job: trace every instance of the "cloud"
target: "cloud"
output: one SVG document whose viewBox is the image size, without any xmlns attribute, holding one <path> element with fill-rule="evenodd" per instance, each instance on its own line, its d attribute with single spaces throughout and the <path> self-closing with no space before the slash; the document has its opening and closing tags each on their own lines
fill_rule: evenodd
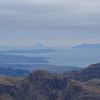
<svg viewBox="0 0 100 100">
<path fill-rule="evenodd" d="M 39 39 L 41 40 L 38 34 L 44 34 L 43 37 L 45 34 L 45 38 L 42 37 L 46 42 L 46 40 L 44 39 L 51 36 L 50 34 L 55 34 L 55 35 L 59 34 L 63 34 L 62 35 L 62 41 L 64 37 L 63 36 L 64 34 L 78 34 L 77 36 L 80 34 L 92 34 L 92 36 L 94 36 L 93 34 L 99 34 L 100 30 L 100 10 L 99 12 L 100 6 L 100 1 L 98 0 L 0 0 L 0 34 L 18 34 L 16 35 L 23 34 L 30 34 L 30 36 L 34 33 L 36 38 L 37 36 L 39 41 Z M 71 36 L 73 37 L 75 35 Z M 90 38 L 90 36 L 87 37 Z M 47 34 L 49 35 L 46 35 Z M 55 36 L 54 37 L 55 39 Z M 77 37 L 76 38 L 77 40 Z"/>
<path fill-rule="evenodd" d="M 44 22 L 50 25 L 50 22 L 52 27 L 52 24 L 55 24 L 56 27 L 58 25 L 58 23 L 64 26 L 70 26 L 75 24 L 76 25 L 90 25 L 99 24 L 100 15 L 99 11 L 100 7 L 100 1 L 88 0 L 89 1 L 83 0 L 85 1 L 79 0 L 33 0 L 35 1 L 31 0 L 1 0 L 0 7 L 0 12 L 1 18 L 0 18 L 3 22 L 3 18 L 6 22 L 8 20 L 17 21 L 22 21 L 26 22 L 28 21 L 32 23 L 39 24 L 41 23 L 44 24 Z M 57 25 L 56 24 L 57 22 Z"/>
</svg>

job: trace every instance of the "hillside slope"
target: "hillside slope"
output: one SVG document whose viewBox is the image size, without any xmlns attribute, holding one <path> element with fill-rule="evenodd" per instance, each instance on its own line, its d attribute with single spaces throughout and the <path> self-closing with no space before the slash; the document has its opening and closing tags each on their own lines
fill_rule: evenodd
<svg viewBox="0 0 100 100">
<path fill-rule="evenodd" d="M 80 82 L 68 79 L 68 78 L 62 75 L 53 74 L 43 70 L 39 70 L 37 71 L 33 71 L 28 77 L 20 78 L 4 77 L 0 77 L 0 100 L 100 100 L 100 81 L 99 79 L 87 81 L 88 82 Z M 91 90 L 93 89 L 94 91 Z"/>
<path fill-rule="evenodd" d="M 93 64 L 84 69 L 80 71 L 73 71 L 68 73 L 67 71 L 64 75 L 69 78 L 80 81 L 86 81 L 97 78 L 100 78 L 100 63 L 96 63 L 98 64 Z"/>
</svg>

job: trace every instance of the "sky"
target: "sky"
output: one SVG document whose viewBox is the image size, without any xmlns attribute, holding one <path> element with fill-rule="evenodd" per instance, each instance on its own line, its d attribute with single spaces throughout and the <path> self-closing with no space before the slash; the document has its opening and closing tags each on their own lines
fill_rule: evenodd
<svg viewBox="0 0 100 100">
<path fill-rule="evenodd" d="M 71 46 L 83 43 L 92 43 L 90 44 L 100 43 L 100 0 L 0 0 L 0 46 L 33 46 L 38 43 L 41 43 L 47 46 L 60 47 L 64 47 Z"/>
</svg>

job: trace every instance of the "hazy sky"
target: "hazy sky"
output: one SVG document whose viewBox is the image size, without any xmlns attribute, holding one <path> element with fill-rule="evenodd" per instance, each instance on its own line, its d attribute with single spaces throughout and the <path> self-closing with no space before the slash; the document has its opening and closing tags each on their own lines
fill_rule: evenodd
<svg viewBox="0 0 100 100">
<path fill-rule="evenodd" d="M 32 46 L 37 43 L 43 43 L 44 45 L 51 46 L 67 46 L 84 43 L 100 43 L 100 0 L 0 0 L 0 45 L 3 46 Z"/>
</svg>

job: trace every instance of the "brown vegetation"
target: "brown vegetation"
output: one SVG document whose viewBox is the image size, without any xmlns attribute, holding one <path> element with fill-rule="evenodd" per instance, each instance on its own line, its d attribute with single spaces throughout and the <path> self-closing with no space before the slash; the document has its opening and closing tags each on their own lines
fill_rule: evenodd
<svg viewBox="0 0 100 100">
<path fill-rule="evenodd" d="M 86 69 L 85 69 L 76 75 L 77 76 L 83 73 L 84 71 L 86 76 L 88 76 L 90 77 L 84 80 L 86 81 L 79 81 L 71 79 L 72 77 L 72 72 L 70 76 L 70 73 L 68 78 L 68 74 L 63 75 L 59 75 L 50 73 L 47 71 L 39 70 L 37 71 L 33 71 L 28 77 L 21 78 L 11 77 L 0 77 L 0 100 L 100 100 L 100 78 L 99 80 L 100 72 L 99 74 L 100 69 L 97 73 L 92 71 L 97 69 L 95 68 L 98 68 L 95 64 L 96 67 L 92 67 L 90 66 Z M 90 78 L 91 74 L 93 74 L 95 77 L 91 77 Z M 92 69 L 91 71 L 90 72 L 91 67 Z M 88 74 L 89 72 L 89 76 Z"/>
</svg>

